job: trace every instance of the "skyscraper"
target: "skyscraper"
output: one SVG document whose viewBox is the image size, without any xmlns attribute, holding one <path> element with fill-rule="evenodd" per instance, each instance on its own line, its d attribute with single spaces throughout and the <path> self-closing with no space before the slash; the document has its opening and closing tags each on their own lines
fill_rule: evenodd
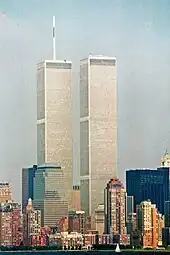
<svg viewBox="0 0 170 255">
<path fill-rule="evenodd" d="M 161 167 L 157 168 L 161 170 L 162 169 L 168 169 L 169 171 L 169 196 L 168 200 L 170 200 L 170 156 L 167 150 L 166 150 L 163 157 L 161 159 Z"/>
<path fill-rule="evenodd" d="M 42 164 L 44 165 L 39 165 L 35 174 L 34 183 L 34 199 L 33 204 L 35 209 L 41 211 L 41 223 L 42 227 L 47 226 L 54 228 L 56 227 L 56 224 L 58 220 L 65 216 L 68 216 L 68 204 L 65 185 L 66 185 L 64 175 L 62 168 L 58 165 L 46 164 Z"/>
<path fill-rule="evenodd" d="M 136 205 L 139 205 L 141 202 L 149 199 L 152 203 L 156 204 L 157 209 L 160 213 L 164 214 L 164 205 L 165 201 L 167 201 L 169 197 L 169 169 L 167 168 L 163 168 L 161 169 L 153 170 L 149 169 L 145 169 L 129 170 L 126 171 L 126 189 L 128 196 L 133 196 L 134 198 L 134 209 L 136 212 Z"/>
<path fill-rule="evenodd" d="M 23 216 L 23 225 L 24 229 L 23 234 L 23 240 L 25 245 L 30 245 L 30 240 L 31 236 L 40 234 L 41 226 L 41 211 L 39 210 L 34 210 L 32 203 L 32 198 L 28 199 L 28 203 L 27 204 L 26 209 Z"/>
<path fill-rule="evenodd" d="M 170 201 L 165 201 L 165 209 L 164 213 L 165 221 L 165 227 L 169 227 L 170 229 Z"/>
<path fill-rule="evenodd" d="M 104 202 L 105 222 L 105 233 L 109 234 L 112 233 L 115 235 L 119 235 L 127 233 L 126 232 L 126 227 L 125 223 L 126 217 L 126 192 L 121 181 L 117 178 L 113 178 L 108 182 L 106 187 L 104 191 Z"/>
<path fill-rule="evenodd" d="M 33 201 L 33 182 L 35 175 L 36 169 L 37 171 L 37 165 L 35 165 L 25 168 L 22 169 L 22 210 L 24 210 L 27 204 L 28 199 L 31 198 Z"/>
<path fill-rule="evenodd" d="M 65 60 L 55 60 L 55 50 L 52 52 L 54 53 L 53 60 L 47 60 L 43 61 L 37 65 L 37 163 L 39 164 L 50 163 L 55 164 L 58 162 L 60 163 L 65 175 L 67 183 L 69 208 L 71 207 L 72 201 L 72 116 L 71 83 L 71 76 L 72 62 Z M 53 26 L 53 49 L 55 49 L 54 30 L 55 30 Z"/>
<path fill-rule="evenodd" d="M 117 158 L 117 98 L 116 75 L 116 59 L 111 57 L 99 56 L 90 56 L 86 59 L 81 60 L 80 65 L 80 180 L 81 186 L 80 190 L 81 194 L 81 209 L 85 211 L 87 215 L 91 215 L 93 223 L 95 212 L 99 204 L 103 203 L 103 191 L 106 184 L 112 176 L 116 176 Z"/>
</svg>

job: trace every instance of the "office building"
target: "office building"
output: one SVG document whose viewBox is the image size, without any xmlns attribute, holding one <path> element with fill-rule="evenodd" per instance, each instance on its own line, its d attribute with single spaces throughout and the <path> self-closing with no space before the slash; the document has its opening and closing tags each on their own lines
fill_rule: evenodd
<svg viewBox="0 0 170 255">
<path fill-rule="evenodd" d="M 103 235 L 104 231 L 104 223 L 105 219 L 104 210 L 104 204 L 100 204 L 96 210 L 95 211 L 95 229 L 98 233 L 99 235 Z"/>
<path fill-rule="evenodd" d="M 65 216 L 63 217 L 58 220 L 56 226 L 57 224 L 57 232 L 59 233 L 63 232 L 67 232 L 69 228 L 68 227 L 68 216 Z"/>
<path fill-rule="evenodd" d="M 132 215 L 134 212 L 134 197 L 132 196 L 128 196 L 126 193 L 126 220 L 128 217 L 128 215 Z"/>
<path fill-rule="evenodd" d="M 137 228 L 136 221 L 136 213 L 134 213 L 134 197 L 132 196 L 128 196 L 126 192 L 126 228 L 127 234 L 130 234 L 132 238 L 132 236 L 133 234 Z"/>
<path fill-rule="evenodd" d="M 147 169 L 127 170 L 126 173 L 126 189 L 128 196 L 133 196 L 134 198 L 134 210 L 136 210 L 136 205 L 139 205 L 142 201 L 151 200 L 152 203 L 156 204 L 157 209 L 160 213 L 164 214 L 164 202 L 168 200 L 169 194 L 169 170 L 166 168 L 162 168 L 164 169 L 159 169 L 155 170 Z"/>
<path fill-rule="evenodd" d="M 35 173 L 37 169 L 37 165 L 35 165 L 25 168 L 22 169 L 22 212 L 25 209 L 29 198 L 34 199 L 33 196 L 33 185 L 34 187 L 33 183 L 35 175 Z"/>
<path fill-rule="evenodd" d="M 161 170 L 162 169 L 166 169 L 170 170 L 170 161 L 170 156 L 167 150 L 166 150 L 164 155 L 161 160 L 161 167 L 157 168 Z M 169 199 L 167 200 L 170 200 L 170 171 L 169 172 Z"/>
<path fill-rule="evenodd" d="M 6 208 L 9 208 L 9 211 L 11 211 L 12 217 L 12 245 L 15 246 L 19 246 L 21 244 L 23 235 L 20 223 L 21 217 L 21 205 L 20 205 L 16 202 L 12 201 L 6 204 Z"/>
<path fill-rule="evenodd" d="M 86 233 L 88 233 L 92 231 L 91 217 L 92 216 L 86 216 L 86 225 L 85 230 L 86 228 Z"/>
<path fill-rule="evenodd" d="M 24 212 L 23 217 L 23 239 L 24 245 L 30 245 L 32 241 L 31 241 L 33 236 L 38 236 L 40 235 L 41 227 L 41 211 L 39 210 L 35 210 L 33 207 L 32 202 L 32 198 L 28 199 L 28 203 Z"/>
<path fill-rule="evenodd" d="M 47 60 L 43 61 L 37 65 L 37 163 L 40 165 L 46 163 L 55 164 L 59 162 L 62 168 L 67 184 L 67 192 L 69 208 L 72 208 L 72 139 L 72 94 L 71 90 L 72 72 L 72 62 L 65 60 L 55 60 L 55 19 L 53 16 L 53 60 Z"/>
<path fill-rule="evenodd" d="M 116 59 L 111 57 L 99 56 L 89 56 L 88 58 L 81 60 L 80 65 L 80 179 L 81 209 L 85 211 L 86 214 L 91 216 L 92 223 L 95 227 L 95 211 L 99 204 L 103 203 L 103 193 L 104 187 L 111 177 L 116 175 L 117 159 L 117 97 L 116 74 Z"/>
<path fill-rule="evenodd" d="M 126 224 L 125 226 L 126 211 L 125 206 L 126 192 L 121 181 L 117 178 L 113 178 L 108 182 L 106 187 L 104 191 L 104 202 L 105 222 L 105 234 L 109 234 L 113 233 L 113 235 L 121 235 L 126 233 Z"/>
<path fill-rule="evenodd" d="M 64 175 L 63 170 L 59 165 L 49 164 L 42 164 L 44 165 L 39 165 L 35 174 L 34 183 L 34 199 L 33 204 L 35 209 L 41 211 L 41 223 L 42 227 L 47 226 L 52 228 L 56 228 L 56 222 L 62 218 L 68 216 L 68 205 L 67 196 L 66 192 L 67 188 Z"/>
<path fill-rule="evenodd" d="M 20 226 L 19 224 L 20 218 L 21 208 L 19 204 L 14 202 L 8 202 L 4 204 L 3 204 L 0 211 L 0 245 L 7 246 L 19 246 L 21 242 L 22 238 L 20 230 Z"/>
<path fill-rule="evenodd" d="M 12 246 L 12 211 L 7 208 L 8 209 L 4 208 L 3 208 L 1 212 L 0 213 L 0 245 L 8 246 Z"/>
<path fill-rule="evenodd" d="M 7 201 L 11 201 L 12 199 L 12 190 L 11 185 L 7 182 L 2 182 L 4 183 L 0 183 L 0 203 L 2 204 L 6 204 Z"/>
<path fill-rule="evenodd" d="M 80 201 L 80 186 L 76 185 L 74 187 L 73 185 L 72 196 L 72 207 L 73 211 L 79 211 L 81 210 Z"/>
<path fill-rule="evenodd" d="M 132 234 L 137 230 L 137 226 L 136 213 L 130 213 L 127 215 L 126 222 L 126 226 L 127 234 L 133 235 Z"/>
<path fill-rule="evenodd" d="M 162 214 L 158 213 L 158 246 L 162 246 L 162 234 L 163 230 L 165 227 L 164 216 Z"/>
<path fill-rule="evenodd" d="M 158 245 L 158 212 L 156 206 L 157 205 L 152 204 L 151 201 L 147 200 L 149 201 L 144 201 L 140 203 L 141 204 L 137 206 L 137 222 L 138 230 L 140 231 L 142 239 L 142 243 L 143 247 L 148 248 L 146 247 L 156 248 Z"/>
<path fill-rule="evenodd" d="M 168 173 L 170 173 L 169 169 L 170 169 L 168 166 L 162 166 L 158 168 L 156 169 L 160 171 L 165 171 L 163 170 L 168 171 Z M 169 195 L 168 200 L 170 200 L 170 174 L 169 177 Z"/>
<path fill-rule="evenodd" d="M 68 215 L 68 231 L 71 232 L 75 232 L 85 234 L 85 212 L 83 211 L 70 211 Z"/>
<path fill-rule="evenodd" d="M 165 208 L 164 215 L 165 223 L 165 227 L 169 227 L 170 229 L 170 201 L 165 201 Z"/>
</svg>

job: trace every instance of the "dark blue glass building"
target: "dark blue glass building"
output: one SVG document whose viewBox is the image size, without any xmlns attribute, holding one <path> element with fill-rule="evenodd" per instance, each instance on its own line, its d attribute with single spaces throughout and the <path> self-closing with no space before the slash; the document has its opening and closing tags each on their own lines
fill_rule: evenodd
<svg viewBox="0 0 170 255">
<path fill-rule="evenodd" d="M 33 181 L 34 181 L 35 173 L 37 169 L 37 165 L 33 165 L 33 166 L 27 168 L 23 168 L 22 171 L 22 210 L 24 210 L 27 204 L 28 199 L 31 198 L 33 200 L 34 196 L 33 198 L 34 191 L 33 193 L 34 186 Z"/>
<path fill-rule="evenodd" d="M 165 221 L 165 229 L 166 227 L 170 228 L 170 201 L 165 201 L 164 213 Z"/>
<path fill-rule="evenodd" d="M 128 196 L 134 196 L 134 208 L 136 212 L 136 205 L 140 204 L 140 202 L 150 199 L 152 203 L 156 204 L 157 208 L 160 213 L 164 214 L 164 205 L 165 201 L 169 200 L 169 169 L 164 168 L 160 169 L 154 170 L 149 169 L 145 169 L 129 170 L 126 171 L 126 189 Z"/>
<path fill-rule="evenodd" d="M 134 197 L 132 196 L 127 196 L 126 194 L 126 220 L 129 214 L 133 214 L 134 212 Z"/>
<path fill-rule="evenodd" d="M 160 170 L 168 169 L 169 173 L 170 173 L 170 167 L 166 166 L 162 166 L 157 169 Z M 170 200 L 170 174 L 169 176 L 169 199 L 167 200 Z"/>
</svg>

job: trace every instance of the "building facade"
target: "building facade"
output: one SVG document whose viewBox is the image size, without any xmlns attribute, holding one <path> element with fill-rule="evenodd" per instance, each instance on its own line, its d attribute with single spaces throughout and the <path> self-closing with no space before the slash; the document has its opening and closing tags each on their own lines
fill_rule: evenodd
<svg viewBox="0 0 170 255">
<path fill-rule="evenodd" d="M 0 245 L 7 246 L 19 246 L 22 240 L 22 234 L 20 230 L 20 224 L 21 208 L 19 204 L 14 202 L 8 202 L 2 206 L 0 212 Z"/>
<path fill-rule="evenodd" d="M 116 60 L 115 58 L 100 56 L 90 56 L 86 59 L 81 60 L 80 65 L 80 179 L 81 209 L 85 211 L 86 215 L 90 215 L 94 226 L 95 226 L 95 211 L 99 204 L 103 203 L 103 193 L 104 187 L 111 177 L 116 175 L 117 159 L 117 97 L 116 74 Z"/>
<path fill-rule="evenodd" d="M 70 211 L 68 215 L 68 231 L 71 232 L 75 232 L 85 234 L 85 222 L 86 218 L 85 217 L 85 212 L 83 211 Z"/>
<path fill-rule="evenodd" d="M 68 216 L 68 203 L 67 196 L 66 192 L 67 188 L 64 175 L 63 170 L 59 165 L 55 164 L 42 164 L 44 165 L 39 165 L 35 174 L 34 183 L 34 208 L 41 211 L 41 223 L 42 227 L 47 226 L 53 228 L 57 227 L 56 226 L 57 221 L 61 219 L 63 217 Z"/>
<path fill-rule="evenodd" d="M 80 211 L 81 207 L 80 202 L 80 186 L 76 185 L 74 187 L 73 185 L 72 198 L 72 209 L 75 211 Z"/>
<path fill-rule="evenodd" d="M 164 213 L 165 221 L 165 227 L 166 227 L 170 228 L 170 201 L 165 201 L 165 209 Z"/>
<path fill-rule="evenodd" d="M 98 233 L 99 235 L 103 235 L 104 231 L 104 223 L 105 219 L 104 210 L 104 204 L 100 204 L 96 210 L 95 211 L 95 227 L 96 225 L 95 229 Z"/>
<path fill-rule="evenodd" d="M 23 239 L 24 245 L 30 245 L 32 241 L 32 237 L 34 236 L 38 236 L 40 235 L 41 227 L 41 211 L 39 210 L 34 210 L 32 203 L 32 199 L 30 198 L 26 207 L 26 209 L 23 215 Z"/>
<path fill-rule="evenodd" d="M 57 232 L 59 233 L 63 232 L 67 232 L 68 230 L 68 216 L 64 216 L 66 217 L 61 217 L 57 222 Z"/>
<path fill-rule="evenodd" d="M 0 183 L 0 203 L 2 204 L 6 204 L 7 201 L 11 201 L 12 199 L 12 189 L 10 183 L 6 182 L 2 182 L 4 183 Z"/>
<path fill-rule="evenodd" d="M 170 228 L 166 227 L 164 229 L 163 227 L 162 234 L 162 243 L 164 247 L 166 247 L 170 245 Z"/>
<path fill-rule="evenodd" d="M 128 196 L 126 193 L 126 219 L 127 219 L 129 214 L 131 214 L 131 216 L 134 212 L 134 197 L 132 196 Z"/>
<path fill-rule="evenodd" d="M 158 210 L 160 213 L 164 214 L 164 202 L 168 200 L 169 194 L 169 169 L 165 168 L 161 169 L 154 170 L 148 169 L 127 170 L 126 173 L 126 190 L 128 195 L 134 197 L 134 210 L 136 210 L 136 205 L 139 205 L 142 201 L 151 200 L 151 201 L 154 205 L 155 203 Z"/>
<path fill-rule="evenodd" d="M 71 76 L 72 63 L 69 61 L 49 61 L 45 60 L 37 65 L 37 163 L 39 164 L 50 163 L 55 164 L 59 162 L 63 170 L 63 172 L 66 178 L 68 192 L 67 193 L 69 205 L 69 208 L 71 208 L 72 200 L 72 110 L 71 87 Z"/>
<path fill-rule="evenodd" d="M 0 232 L 0 245 L 9 246 L 13 245 L 12 244 L 12 211 L 10 210 L 3 209 L 0 213 L 0 227 L 1 231 Z"/>
<path fill-rule="evenodd" d="M 142 237 L 142 243 L 143 247 L 147 247 L 156 248 L 158 245 L 158 212 L 156 206 L 157 205 L 152 204 L 151 201 L 147 200 L 149 201 L 144 201 L 140 203 L 141 204 L 137 206 L 137 219 L 138 231 L 139 229 Z"/>
<path fill-rule="evenodd" d="M 136 213 L 130 213 L 127 215 L 126 222 L 126 226 L 127 234 L 133 235 L 131 234 L 137 230 L 137 228 Z"/>
<path fill-rule="evenodd" d="M 121 181 L 117 178 L 113 178 L 108 182 L 106 187 L 104 191 L 104 202 L 105 222 L 105 234 L 121 235 L 126 233 L 126 226 L 125 222 L 126 218 L 126 211 L 125 207 L 126 192 Z"/>
<path fill-rule="evenodd" d="M 37 169 L 37 165 L 33 165 L 33 166 L 25 168 L 22 169 L 22 212 L 25 209 L 29 198 L 34 199 L 33 196 L 33 185 L 34 187 L 33 183 L 35 175 L 35 173 Z"/>
<path fill-rule="evenodd" d="M 163 242 L 162 241 L 162 233 L 165 226 L 164 217 L 162 214 L 158 213 L 158 246 L 162 246 Z"/>
<path fill-rule="evenodd" d="M 11 202 L 7 205 L 11 207 L 12 217 L 12 245 L 15 246 L 19 246 L 21 244 L 23 237 L 23 235 L 20 223 L 21 217 L 21 205 L 17 204 L 19 203 L 13 202 Z"/>
<path fill-rule="evenodd" d="M 167 150 L 166 150 L 164 155 L 161 160 L 161 167 L 157 168 L 161 170 L 162 169 L 168 169 L 169 171 L 169 199 L 167 200 L 170 200 L 170 156 Z"/>
</svg>

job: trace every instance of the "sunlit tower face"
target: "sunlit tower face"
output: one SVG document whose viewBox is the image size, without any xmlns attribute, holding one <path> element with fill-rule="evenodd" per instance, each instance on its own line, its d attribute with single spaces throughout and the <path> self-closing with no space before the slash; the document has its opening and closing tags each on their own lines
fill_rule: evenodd
<svg viewBox="0 0 170 255">
<path fill-rule="evenodd" d="M 47 60 L 43 61 L 37 65 L 37 164 L 52 163 L 59 163 L 63 170 L 67 184 L 68 196 L 69 207 L 71 208 L 72 200 L 72 93 L 71 89 L 72 75 L 72 62 L 65 60 L 56 60 L 55 54 L 55 19 L 53 16 L 53 60 Z"/>
<path fill-rule="evenodd" d="M 117 98 L 116 75 L 116 59 L 114 58 L 99 56 L 90 56 L 86 59 L 81 60 L 80 65 L 80 156 L 81 194 L 81 203 L 82 209 L 89 215 L 93 215 L 99 204 L 103 202 L 103 191 L 106 184 L 110 178 L 116 175 L 117 161 Z"/>
</svg>

